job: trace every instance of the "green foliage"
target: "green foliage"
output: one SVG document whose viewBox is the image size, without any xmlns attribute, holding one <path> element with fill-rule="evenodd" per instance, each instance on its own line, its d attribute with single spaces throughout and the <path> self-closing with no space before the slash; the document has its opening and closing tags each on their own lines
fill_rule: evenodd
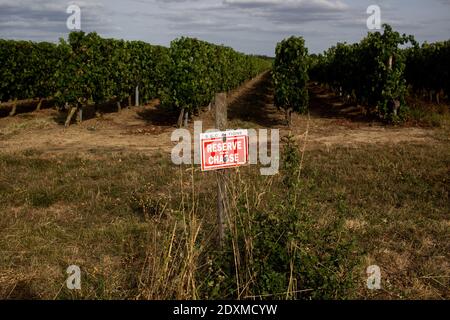
<svg viewBox="0 0 450 320">
<path fill-rule="evenodd" d="M 285 109 L 291 109 L 298 112 L 305 112 L 308 105 L 308 92 L 306 86 L 309 79 L 308 74 L 308 52 L 305 47 L 305 43 L 302 37 L 291 37 L 284 40 L 277 45 L 273 71 L 273 77 L 275 88 L 275 103 L 277 107 Z"/>
<path fill-rule="evenodd" d="M 371 33 L 359 43 L 350 45 L 343 43 L 338 44 L 327 51 L 323 55 L 312 57 L 311 79 L 327 84 L 339 94 L 352 97 L 357 102 L 368 106 L 369 111 L 386 120 L 397 120 L 405 106 L 406 81 L 405 76 L 405 52 L 399 47 L 409 42 L 415 42 L 411 36 L 401 35 L 393 30 L 389 25 L 384 25 L 384 33 L 377 32 Z"/>
<path fill-rule="evenodd" d="M 60 49 L 64 57 L 59 62 L 56 75 L 58 92 L 54 95 L 60 104 L 68 103 L 74 105 L 80 105 L 85 104 L 93 98 L 94 90 L 99 89 L 98 80 L 98 74 L 101 68 L 95 63 L 99 59 L 98 46 L 99 43 L 97 34 L 91 34 L 87 35 L 83 32 L 71 32 L 68 41 L 60 40 Z M 97 42 L 97 47 L 93 45 Z M 99 91 L 97 94 L 100 95 Z"/>
<path fill-rule="evenodd" d="M 299 152 L 299 148 L 296 146 L 295 139 L 291 134 L 287 136 L 282 138 L 282 140 L 285 145 L 284 151 L 282 155 L 281 170 L 283 179 L 283 183 L 287 189 L 294 188 L 298 182 L 299 171 L 301 164 L 301 158 Z"/>
<path fill-rule="evenodd" d="M 449 97 L 450 93 L 450 39 L 449 41 L 433 43 L 431 44 L 425 43 L 420 47 L 417 45 L 411 48 L 405 50 L 407 59 L 405 73 L 407 81 L 412 87 L 413 90 L 417 92 L 421 90 L 431 93 L 432 91 L 437 92 L 443 90 Z"/>
<path fill-rule="evenodd" d="M 52 95 L 55 87 L 54 76 L 56 69 L 57 62 L 60 58 L 57 50 L 57 46 L 53 44 L 45 42 L 37 43 L 29 41 L 0 40 L 0 75 L 1 79 L 0 86 L 0 100 L 3 101 L 12 99 L 43 98 Z"/>
<path fill-rule="evenodd" d="M 214 45 L 197 39 L 183 37 L 172 42 L 170 50 L 169 79 L 167 87 L 162 96 L 162 101 L 164 105 L 181 109 L 185 109 L 190 112 L 195 111 L 200 107 L 207 105 L 212 99 L 215 93 L 219 92 L 228 91 L 237 87 L 245 81 L 270 68 L 270 60 L 258 57 L 245 55 L 237 52 L 232 49 L 227 47 Z"/>
<path fill-rule="evenodd" d="M 168 71 L 169 49 L 163 47 L 151 45 L 140 41 L 127 41 L 102 38 L 95 33 L 71 32 L 67 41 L 61 39 L 58 45 L 44 42 L 40 43 L 25 41 L 0 40 L 0 75 L 2 79 L 0 90 L 0 100 L 54 97 L 59 106 L 63 106 L 66 102 L 75 106 L 92 102 L 97 103 L 107 102 L 116 97 L 119 101 L 134 94 L 135 88 L 139 86 L 140 95 L 143 100 L 149 100 L 158 96 L 165 84 L 165 79 Z"/>
<path fill-rule="evenodd" d="M 115 98 L 121 101 L 133 95 L 137 85 L 142 100 L 146 101 L 160 96 L 164 104 L 192 111 L 210 102 L 214 93 L 231 90 L 245 81 L 270 68 L 270 60 L 261 57 L 245 55 L 223 46 L 219 46 L 195 39 L 183 38 L 173 41 L 170 49 L 164 47 L 151 45 L 141 41 L 127 41 L 101 38 L 97 33 L 71 32 L 67 41 L 61 39 L 59 45 L 21 41 L 0 40 L 0 58 L 2 62 L 0 74 L 3 78 L 0 89 L 0 100 L 33 98 L 54 96 L 58 105 L 62 107 L 66 103 L 77 107 L 89 103 L 103 103 Z"/>
<path fill-rule="evenodd" d="M 167 72 L 163 65 L 167 62 L 168 50 L 162 47 L 150 45 L 140 41 L 128 41 L 108 39 L 103 39 L 95 33 L 72 32 L 67 43 L 62 39 L 59 46 L 64 58 L 60 60 L 56 77 L 58 81 L 58 91 L 56 95 L 60 103 L 85 104 L 89 102 L 101 103 L 116 98 L 120 101 L 129 96 L 133 95 L 135 88 L 139 86 L 141 98 L 147 100 L 157 97 L 164 84 L 164 76 Z"/>
<path fill-rule="evenodd" d="M 243 192 L 237 202 L 235 224 L 229 234 L 229 244 L 211 260 L 211 266 L 206 279 L 208 286 L 208 298 L 227 298 L 258 297 L 266 299 L 341 299 L 351 298 L 354 285 L 352 273 L 359 261 L 354 256 L 356 252 L 353 240 L 344 227 L 345 217 L 348 213 L 344 200 L 340 201 L 336 210 L 337 214 L 323 222 L 319 223 L 320 211 L 313 215 L 308 214 L 306 208 L 307 204 L 301 194 L 302 183 L 299 177 L 299 168 L 301 156 L 298 146 L 292 137 L 287 137 L 282 157 L 281 185 L 279 189 L 284 191 L 279 194 L 270 193 L 263 201 L 269 205 L 265 208 L 251 207 L 248 201 L 259 196 L 252 194 L 246 196 Z M 236 290 L 236 283 L 240 283 L 240 289 Z"/>
</svg>

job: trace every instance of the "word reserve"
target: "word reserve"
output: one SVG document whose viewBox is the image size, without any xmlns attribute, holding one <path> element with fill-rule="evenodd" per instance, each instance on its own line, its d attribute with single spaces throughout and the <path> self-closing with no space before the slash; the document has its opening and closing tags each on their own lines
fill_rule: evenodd
<svg viewBox="0 0 450 320">
<path fill-rule="evenodd" d="M 236 167 L 246 165 L 248 162 L 248 148 L 249 140 L 247 130 L 234 130 L 232 131 L 216 132 L 204 133 L 200 135 L 201 155 L 201 165 L 202 171 L 206 171 L 222 169 Z"/>
</svg>

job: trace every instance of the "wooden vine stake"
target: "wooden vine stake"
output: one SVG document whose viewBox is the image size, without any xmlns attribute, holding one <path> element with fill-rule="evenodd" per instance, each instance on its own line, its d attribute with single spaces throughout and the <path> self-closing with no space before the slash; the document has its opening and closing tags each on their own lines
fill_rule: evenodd
<svg viewBox="0 0 450 320">
<path fill-rule="evenodd" d="M 178 128 L 182 128 L 183 124 L 183 120 L 185 111 L 185 108 L 183 108 L 180 110 L 180 114 L 177 121 L 177 126 Z"/>
<path fill-rule="evenodd" d="M 398 115 L 398 111 L 400 107 L 400 101 L 396 99 L 390 102 L 392 111 L 392 113 L 396 116 Z M 394 59 L 392 55 L 389 57 L 388 64 L 388 70 L 391 72 L 393 68 L 393 63 Z"/>
<path fill-rule="evenodd" d="M 190 112 L 185 112 L 184 121 L 184 127 L 186 128 L 188 127 L 189 113 Z"/>
<path fill-rule="evenodd" d="M 76 107 L 72 107 L 70 110 L 70 111 L 66 120 L 65 125 L 66 128 L 70 126 L 71 121 L 78 108 Z"/>
<path fill-rule="evenodd" d="M 10 116 L 14 116 L 16 113 L 18 100 L 16 97 L 13 102 L 12 110 L 11 111 L 9 115 Z"/>
<path fill-rule="evenodd" d="M 140 104 L 139 103 L 139 86 L 136 86 L 135 91 L 135 105 L 137 108 Z"/>
<path fill-rule="evenodd" d="M 41 110 L 42 102 L 43 104 L 43 100 L 44 99 L 40 98 L 37 106 L 35 110 L 36 112 Z"/>
<path fill-rule="evenodd" d="M 83 107 L 79 107 L 78 109 L 77 118 L 77 123 L 80 123 L 78 124 L 82 123 L 83 119 Z"/>
<path fill-rule="evenodd" d="M 218 233 L 218 240 L 220 248 L 223 248 L 224 243 L 225 231 L 225 218 L 227 214 L 227 210 L 226 205 L 227 201 L 226 186 L 226 171 L 222 169 L 216 172 L 217 188 L 217 211 Z M 216 129 L 221 131 L 225 131 L 227 127 L 227 114 L 226 93 L 220 93 L 216 94 L 214 103 L 215 111 L 215 123 Z"/>
</svg>

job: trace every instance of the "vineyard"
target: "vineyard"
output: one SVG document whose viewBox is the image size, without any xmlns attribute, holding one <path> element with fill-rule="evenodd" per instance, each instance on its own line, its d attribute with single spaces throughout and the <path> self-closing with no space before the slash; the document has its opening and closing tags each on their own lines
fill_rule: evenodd
<svg viewBox="0 0 450 320">
<path fill-rule="evenodd" d="M 67 42 L 62 39 L 58 45 L 25 41 L 0 40 L 1 76 L 0 101 L 9 101 L 12 106 L 11 115 L 15 115 L 17 100 L 36 99 L 38 111 L 44 99 L 53 100 L 56 107 L 62 110 L 70 110 L 66 122 L 68 126 L 75 112 L 81 112 L 84 106 L 93 104 L 95 111 L 98 104 L 115 102 L 119 111 L 124 103 L 132 106 L 132 96 L 145 103 L 159 97 L 162 106 L 179 112 L 179 126 L 202 107 L 210 104 L 215 93 L 229 91 L 272 67 L 272 59 L 241 54 L 228 47 L 214 45 L 197 39 L 185 38 L 174 40 L 169 48 L 155 46 L 139 41 L 127 41 L 102 38 L 95 33 L 71 32 Z M 442 98 L 448 97 L 450 89 L 449 78 L 450 42 L 418 45 L 412 36 L 401 35 L 386 24 L 383 32 L 370 33 L 359 43 L 352 44 L 340 43 L 319 55 L 309 55 L 303 39 L 292 37 L 278 44 L 273 65 L 273 78 L 275 86 L 275 105 L 284 110 L 288 123 L 292 112 L 306 112 L 308 108 L 308 95 L 307 84 L 309 79 L 321 83 L 348 101 L 365 106 L 368 113 L 388 122 L 399 122 L 407 119 L 408 107 L 404 99 L 409 91 L 417 95 L 426 96 L 439 103 Z M 409 48 L 401 48 L 409 43 Z"/>
<path fill-rule="evenodd" d="M 384 33 L 371 33 L 359 43 L 351 45 L 340 44 L 328 50 L 324 56 L 318 56 L 311 71 L 313 79 L 329 85 L 334 91 L 368 107 L 368 111 L 376 115 L 382 119 L 395 120 L 402 115 L 405 104 L 406 83 L 404 74 L 405 66 L 405 56 L 399 46 L 407 43 L 411 38 L 393 31 L 389 26 L 385 26 Z"/>
<path fill-rule="evenodd" d="M 410 84 L 414 93 L 424 96 L 429 96 L 431 101 L 441 102 L 439 97 L 450 96 L 450 41 L 446 41 L 432 44 L 424 43 L 421 47 L 417 44 L 413 47 L 405 50 L 406 62 L 405 78 L 408 84 Z"/>
<path fill-rule="evenodd" d="M 275 57 L 244 54 L 231 48 L 188 37 L 176 38 L 167 48 L 140 41 L 105 39 L 95 33 L 72 32 L 58 43 L 0 40 L 0 299 L 190 300 L 236 300 L 450 299 L 449 249 L 450 69 L 450 41 L 418 44 L 413 36 L 401 35 L 386 24 L 382 31 L 370 33 L 356 44 L 338 43 L 321 54 L 312 54 L 303 36 L 292 36 L 280 41 L 274 49 Z M 202 132 L 217 125 L 216 102 L 220 99 L 226 113 L 227 128 L 255 130 L 259 163 L 215 172 L 202 172 L 199 165 L 175 165 L 171 156 L 181 142 L 173 138 L 180 131 L 195 138 L 186 144 L 194 146 L 199 122 Z M 74 290 L 66 286 L 68 266 L 80 266 L 82 288 Z M 368 286 L 368 266 L 381 268 L 381 289 L 373 290 Z M 218 221 L 218 189 L 225 184 L 226 211 L 220 227 Z M 276 175 L 262 176 L 262 168 L 269 169 L 268 159 L 279 165 Z M 279 134 L 279 155 L 273 147 Z"/>
<path fill-rule="evenodd" d="M 308 80 L 308 53 L 302 38 L 291 37 L 278 44 L 276 51 L 276 58 L 274 64 L 273 76 L 275 88 L 275 104 L 280 108 L 284 109 L 286 113 L 286 119 L 289 124 L 291 123 L 291 114 L 293 111 L 298 112 L 306 112 L 308 105 L 308 93 L 306 87 Z"/>
<path fill-rule="evenodd" d="M 349 100 L 367 107 L 367 111 L 383 120 L 392 121 L 406 120 L 408 106 L 405 102 L 405 97 L 408 91 L 408 85 L 413 91 L 424 90 L 436 93 L 439 103 L 439 93 L 444 92 L 448 96 L 449 69 L 444 66 L 450 65 L 449 42 L 430 45 L 425 45 L 420 49 L 412 36 L 401 35 L 386 24 L 383 33 L 371 33 L 359 43 L 350 45 L 343 43 L 339 43 L 323 54 L 312 56 L 310 72 L 312 79 L 327 85 L 335 92 Z M 409 49 L 402 49 L 401 46 L 406 44 L 415 45 Z"/>
<path fill-rule="evenodd" d="M 139 41 L 126 41 L 100 38 L 96 33 L 71 32 L 67 42 L 63 40 L 57 45 L 24 41 L 1 40 L 0 45 L 1 64 L 0 73 L 3 79 L 0 92 L 0 101 L 13 101 L 13 109 L 10 114 L 14 116 L 18 99 L 53 98 L 58 109 L 71 109 L 65 125 L 69 124 L 75 112 L 82 111 L 83 106 L 115 101 L 119 111 L 122 103 L 128 99 L 128 105 L 132 105 L 132 96 L 136 96 L 144 102 L 160 97 L 163 105 L 181 110 L 181 119 L 186 109 L 186 116 L 211 102 L 214 93 L 233 89 L 260 73 L 270 68 L 271 62 L 267 59 L 241 54 L 230 48 L 215 45 L 194 39 L 183 38 L 173 41 L 170 48 L 155 46 Z"/>
</svg>

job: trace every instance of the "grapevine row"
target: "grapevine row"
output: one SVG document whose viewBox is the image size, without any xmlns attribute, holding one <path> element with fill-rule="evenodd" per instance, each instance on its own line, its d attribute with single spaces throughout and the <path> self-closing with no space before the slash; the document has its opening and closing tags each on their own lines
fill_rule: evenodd
<svg viewBox="0 0 450 320">
<path fill-rule="evenodd" d="M 312 79 L 321 83 L 326 84 L 335 91 L 359 103 L 368 107 L 368 111 L 382 119 L 391 121 L 401 119 L 403 112 L 406 108 L 405 97 L 407 86 L 405 75 L 406 58 L 405 52 L 400 46 L 415 40 L 410 36 L 402 35 L 392 30 L 390 26 L 384 24 L 384 33 L 378 32 L 371 33 L 359 43 L 349 45 L 341 42 L 321 55 L 311 57 L 311 70 L 310 74 Z"/>
<path fill-rule="evenodd" d="M 431 44 L 425 43 L 420 47 L 416 44 L 414 47 L 406 49 L 406 67 L 405 76 L 407 81 L 411 86 L 413 91 L 417 94 L 428 95 L 432 101 L 434 95 L 436 102 L 440 103 L 440 97 L 445 95 L 450 96 L 450 41 L 444 41 Z"/>
<path fill-rule="evenodd" d="M 189 38 L 181 38 L 171 42 L 168 82 L 166 88 L 161 96 L 163 105 L 173 106 L 180 110 L 180 122 L 184 113 L 196 112 L 198 107 L 206 105 L 211 102 L 215 93 L 220 92 L 225 92 L 237 87 L 245 81 L 270 68 L 270 60 L 254 56 L 239 53 L 230 48 L 216 45 L 195 39 Z"/>
<path fill-rule="evenodd" d="M 24 41 L 0 40 L 0 75 L 2 79 L 0 90 L 0 101 L 34 98 L 43 98 L 52 97 L 60 108 L 69 104 L 74 111 L 91 102 L 95 105 L 113 100 L 119 104 L 128 97 L 129 104 L 137 86 L 141 99 L 147 101 L 153 98 L 160 97 L 164 106 L 192 112 L 210 102 L 215 92 L 231 90 L 261 72 L 270 68 L 270 60 L 259 57 L 246 55 L 237 52 L 230 48 L 215 45 L 195 39 L 183 38 L 173 41 L 170 48 L 155 46 L 139 41 L 127 41 L 101 38 L 97 33 L 71 32 L 67 41 L 61 40 L 59 44 L 39 43 Z"/>
<path fill-rule="evenodd" d="M 299 37 L 291 37 L 284 40 L 277 45 L 276 52 L 276 56 L 273 69 L 273 80 L 275 88 L 275 104 L 279 109 L 283 109 L 286 114 L 286 120 L 289 125 L 291 124 L 291 114 L 293 111 L 298 112 L 303 112 L 307 109 L 308 103 L 308 96 L 307 83 L 309 79 L 308 74 L 308 52 L 303 38 Z"/>
</svg>

